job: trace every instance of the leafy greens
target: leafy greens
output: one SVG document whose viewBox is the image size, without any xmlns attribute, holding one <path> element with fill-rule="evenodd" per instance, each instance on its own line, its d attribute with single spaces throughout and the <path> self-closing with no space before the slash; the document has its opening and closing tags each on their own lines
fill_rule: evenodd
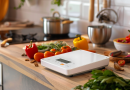
<svg viewBox="0 0 130 90">
<path fill-rule="evenodd" d="M 111 71 L 109 70 L 101 71 L 103 70 L 94 70 L 91 72 L 92 76 L 93 79 L 90 80 L 82 86 L 83 85 L 79 85 L 72 89 L 73 90 L 130 90 L 130 80 L 124 79 L 121 77 L 120 77 Z"/>
</svg>

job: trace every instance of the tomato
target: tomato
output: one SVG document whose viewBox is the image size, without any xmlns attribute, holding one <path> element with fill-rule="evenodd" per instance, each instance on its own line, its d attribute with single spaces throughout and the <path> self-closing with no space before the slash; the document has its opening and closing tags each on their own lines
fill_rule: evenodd
<svg viewBox="0 0 130 90">
<path fill-rule="evenodd" d="M 125 60 L 119 60 L 118 62 L 119 66 L 124 66 L 125 64 Z"/>
<path fill-rule="evenodd" d="M 43 57 L 44 59 L 44 53 L 39 52 L 34 54 L 34 59 L 39 62 L 40 62 Z"/>
<path fill-rule="evenodd" d="M 130 42 L 130 36 L 126 36 L 126 41 Z"/>
<path fill-rule="evenodd" d="M 58 51 L 54 53 L 56 54 L 54 55 L 58 55 L 63 53 L 59 51 Z"/>
<path fill-rule="evenodd" d="M 46 51 L 44 54 L 44 58 L 51 57 L 49 56 L 54 56 L 55 54 L 49 51 Z"/>
<path fill-rule="evenodd" d="M 62 53 L 66 53 L 69 52 L 65 49 L 62 49 L 61 51 Z"/>
<path fill-rule="evenodd" d="M 61 47 L 61 52 L 66 53 L 67 52 L 71 52 L 73 50 L 68 46 L 65 46 Z"/>
<path fill-rule="evenodd" d="M 56 49 L 51 49 L 50 51 L 54 53 L 56 52 Z"/>
<path fill-rule="evenodd" d="M 68 49 L 67 47 L 67 51 L 70 52 L 73 50 L 69 47 Z"/>
</svg>

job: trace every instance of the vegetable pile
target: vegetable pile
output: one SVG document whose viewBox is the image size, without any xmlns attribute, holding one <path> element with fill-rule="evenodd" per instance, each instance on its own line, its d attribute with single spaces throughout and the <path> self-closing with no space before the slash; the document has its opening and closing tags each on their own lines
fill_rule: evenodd
<svg viewBox="0 0 130 90">
<path fill-rule="evenodd" d="M 30 59 L 34 59 L 33 58 L 37 61 L 40 62 L 40 59 L 50 57 L 52 56 L 61 54 L 69 52 L 76 50 L 78 49 L 75 47 L 70 47 L 69 44 L 68 46 L 66 42 L 60 41 L 53 42 L 46 44 L 39 45 L 33 44 L 32 45 L 32 41 L 31 40 L 30 45 L 27 45 L 25 51 L 27 55 Z M 45 50 L 45 52 L 44 53 L 40 52 L 37 51 L 39 50 Z"/>
<path fill-rule="evenodd" d="M 94 70 L 91 72 L 92 76 L 93 79 L 90 80 L 82 86 L 83 85 L 79 85 L 72 89 L 73 90 L 130 90 L 130 80 L 126 79 L 124 79 L 121 77 L 120 77 L 112 72 L 113 71 L 107 70 L 104 71 L 100 70 Z"/>
<path fill-rule="evenodd" d="M 130 35 L 127 35 L 129 36 L 125 36 L 127 37 L 123 40 L 118 39 L 117 42 L 128 43 L 130 43 Z M 127 31 L 130 33 L 130 30 Z"/>
</svg>

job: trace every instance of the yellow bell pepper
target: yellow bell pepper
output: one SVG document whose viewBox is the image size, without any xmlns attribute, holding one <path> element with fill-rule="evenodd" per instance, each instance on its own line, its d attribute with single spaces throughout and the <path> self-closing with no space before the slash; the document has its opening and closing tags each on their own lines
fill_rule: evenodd
<svg viewBox="0 0 130 90">
<path fill-rule="evenodd" d="M 88 43 L 87 39 L 84 38 L 79 35 L 77 35 L 77 39 L 76 37 L 73 41 L 74 46 L 80 49 L 87 50 L 88 50 L 89 46 L 88 48 Z"/>
</svg>

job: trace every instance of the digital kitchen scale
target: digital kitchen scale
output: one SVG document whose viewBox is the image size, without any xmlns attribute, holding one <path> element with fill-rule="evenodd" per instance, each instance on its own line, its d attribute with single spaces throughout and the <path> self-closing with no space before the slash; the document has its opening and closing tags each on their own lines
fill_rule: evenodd
<svg viewBox="0 0 130 90">
<path fill-rule="evenodd" d="M 97 69 L 102 68 L 108 65 L 109 63 L 109 57 L 102 55 L 90 52 L 83 50 L 77 50 L 75 51 L 74 51 L 58 55 L 46 58 L 41 59 L 41 65 L 45 67 L 60 73 L 65 75 L 68 76 L 74 75 L 77 74 L 84 72 L 94 70 L 92 69 Z"/>
</svg>

